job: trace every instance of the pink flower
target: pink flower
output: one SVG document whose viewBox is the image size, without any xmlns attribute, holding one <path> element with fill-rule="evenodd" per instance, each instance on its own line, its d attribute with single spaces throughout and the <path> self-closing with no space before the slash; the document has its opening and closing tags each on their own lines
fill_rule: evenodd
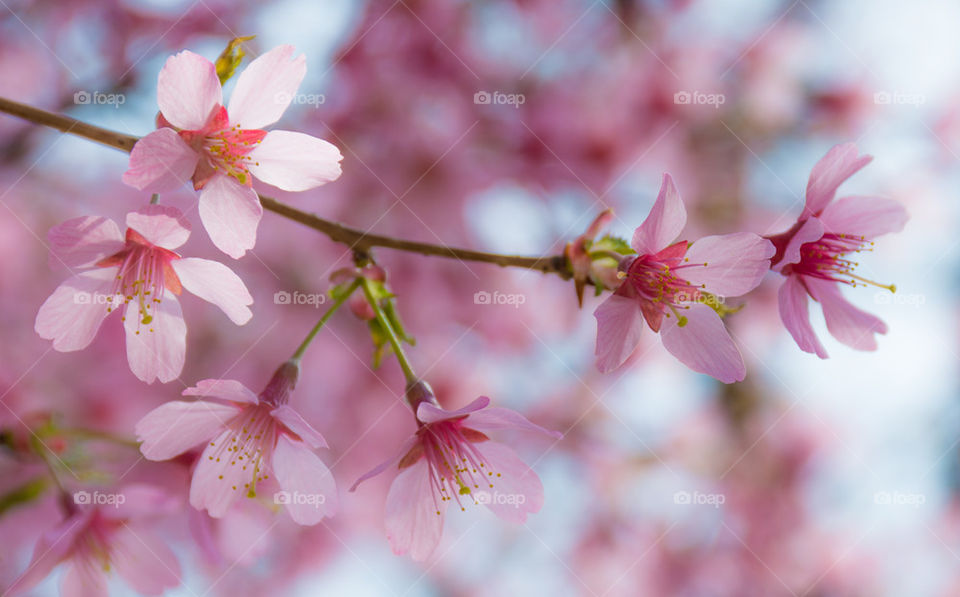
<svg viewBox="0 0 960 597">
<path fill-rule="evenodd" d="M 870 155 L 859 156 L 855 143 L 834 146 L 813 168 L 807 186 L 805 207 L 797 223 L 789 230 L 770 238 L 778 250 L 772 262 L 774 269 L 788 278 L 779 291 L 779 310 L 782 321 L 801 349 L 824 358 L 829 357 L 810 326 L 807 297 L 820 303 L 829 332 L 839 341 L 857 350 L 876 350 L 875 334 L 886 334 L 887 328 L 882 320 L 855 307 L 841 296 L 840 284 L 847 284 L 853 287 L 871 285 L 895 291 L 895 286 L 878 284 L 854 273 L 858 263 L 850 258 L 852 254 L 872 250 L 873 239 L 881 235 L 902 230 L 908 219 L 905 209 L 896 201 L 877 197 L 849 196 L 833 201 L 836 191 L 842 183 L 872 160 Z"/>
<path fill-rule="evenodd" d="M 179 375 L 184 363 L 186 344 L 186 327 L 177 297 L 184 289 L 217 306 L 236 324 L 243 325 L 253 316 L 248 306 L 254 301 L 240 278 L 227 267 L 217 262 L 196 258 L 183 258 L 173 251 L 188 240 L 191 228 L 180 211 L 171 207 L 151 205 L 126 215 L 127 230 L 125 237 L 114 222 L 106 218 L 90 216 L 72 219 L 52 229 L 48 235 L 51 246 L 51 263 L 84 270 L 62 283 L 42 305 L 36 318 L 35 329 L 42 338 L 52 340 L 55 350 L 66 352 L 83 349 L 91 343 L 105 317 L 125 304 L 124 322 L 128 362 L 133 374 L 146 383 L 171 381 Z"/>
<path fill-rule="evenodd" d="M 39 539 L 29 566 L 4 595 L 18 595 L 28 591 L 49 575 L 58 564 L 65 563 L 68 568 L 62 579 L 61 594 L 77 596 L 108 595 L 109 571 L 115 571 L 137 592 L 144 595 L 161 595 L 165 590 L 181 585 L 179 562 L 171 549 L 152 532 L 144 519 L 173 509 L 174 505 L 162 491 L 145 485 L 130 485 L 113 494 L 78 492 L 73 495 L 76 504 L 91 503 L 81 497 L 96 495 L 111 499 L 109 504 L 97 506 L 69 506 L 74 512 Z"/>
<path fill-rule="evenodd" d="M 466 504 L 483 504 L 502 519 L 517 523 L 524 522 L 528 513 L 538 512 L 543 502 L 543 487 L 537 475 L 519 459 L 512 449 L 489 438 L 488 433 L 508 429 L 540 432 L 559 439 L 561 434 L 547 430 L 532 423 L 514 411 L 502 408 L 488 408 L 490 398 L 480 397 L 462 409 L 449 412 L 427 401 L 419 403 L 416 412 L 419 429 L 401 447 L 399 454 L 362 476 L 352 487 L 351 492 L 362 482 L 396 464 L 399 473 L 391 485 L 386 503 L 386 531 L 393 550 L 397 554 L 409 552 L 415 560 L 427 559 L 440 541 L 446 508 L 454 500 L 464 511 Z"/>
<path fill-rule="evenodd" d="M 259 397 L 236 380 L 207 379 L 184 391 L 182 395 L 215 398 L 222 401 L 172 401 L 151 411 L 135 426 L 143 455 L 149 460 L 166 460 L 178 455 L 200 443 L 207 442 L 193 473 L 189 503 L 217 518 L 223 517 L 238 496 L 256 497 L 257 484 L 274 477 L 281 490 L 273 495 L 275 503 L 283 504 L 295 522 L 302 525 L 313 525 L 334 514 L 337 507 L 336 485 L 331 472 L 312 450 L 327 447 L 324 437 L 286 403 L 299 375 L 299 368 L 294 362 L 287 362 L 279 368 Z"/>
<path fill-rule="evenodd" d="M 628 358 L 638 345 L 644 322 L 655 332 L 660 332 L 663 344 L 667 350 L 693 370 L 710 375 L 727 384 L 745 378 L 745 366 L 740 353 L 711 302 L 722 298 L 742 295 L 756 287 L 767 270 L 774 248 L 770 242 L 752 233 L 741 233 L 704 237 L 692 244 L 686 241 L 674 242 L 686 223 L 686 212 L 672 178 L 665 173 L 658 197 L 647 218 L 636 230 L 631 243 L 638 256 L 620 263 L 625 274 L 623 283 L 594 313 L 599 324 L 596 349 L 598 370 L 606 372 L 616 369 Z"/>
<path fill-rule="evenodd" d="M 191 178 L 196 190 L 200 190 L 199 211 L 202 222 L 214 244 L 230 256 L 238 258 L 255 245 L 256 230 L 263 211 L 250 176 L 287 191 L 304 191 L 339 178 L 341 155 L 337 148 L 327 142 L 302 133 L 277 130 L 268 132 L 260 129 L 277 121 L 291 102 L 306 72 L 304 55 L 292 60 L 293 47 L 284 44 L 254 60 L 239 76 L 228 107 L 223 107 L 222 90 L 213 62 L 186 50 L 169 58 L 160 73 L 158 82 L 159 128 L 137 142 L 131 154 L 128 170 L 123 175 L 124 182 L 141 190 L 160 192 L 175 189 Z"/>
</svg>

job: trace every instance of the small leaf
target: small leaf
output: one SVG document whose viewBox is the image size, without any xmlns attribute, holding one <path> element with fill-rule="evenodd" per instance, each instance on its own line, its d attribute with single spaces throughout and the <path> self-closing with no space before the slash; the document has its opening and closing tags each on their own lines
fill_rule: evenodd
<svg viewBox="0 0 960 597">
<path fill-rule="evenodd" d="M 248 36 L 244 37 L 236 37 L 231 40 L 215 62 L 216 69 L 221 85 L 225 83 L 234 73 L 245 55 L 242 44 L 255 38 L 255 36 Z"/>
<path fill-rule="evenodd" d="M 630 255 L 635 254 L 635 252 L 628 242 L 622 238 L 614 236 L 608 234 L 592 244 L 589 250 L 594 251 L 598 249 L 603 249 L 613 251 L 625 255 Z"/>
<path fill-rule="evenodd" d="M 26 504 L 41 496 L 49 485 L 49 481 L 44 475 L 27 482 L 0 496 L 0 515 L 2 515 L 8 510 L 19 505 Z"/>
</svg>

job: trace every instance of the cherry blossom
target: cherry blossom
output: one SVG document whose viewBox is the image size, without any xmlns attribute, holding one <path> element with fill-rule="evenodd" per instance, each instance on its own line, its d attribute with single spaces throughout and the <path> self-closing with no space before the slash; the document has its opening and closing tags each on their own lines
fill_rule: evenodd
<svg viewBox="0 0 960 597">
<path fill-rule="evenodd" d="M 104 217 L 90 216 L 72 219 L 50 230 L 51 264 L 79 270 L 59 286 L 42 305 L 36 318 L 35 330 L 44 339 L 53 340 L 53 348 L 62 352 L 81 350 L 91 343 L 105 318 L 112 312 L 123 308 L 128 362 L 132 372 L 145 383 L 158 379 L 164 383 L 175 379 L 183 369 L 186 346 L 186 326 L 178 299 L 184 289 L 217 306 L 237 325 L 244 325 L 253 316 L 248 306 L 254 302 L 241 279 L 229 268 L 217 262 L 196 258 L 184 258 L 174 251 L 187 241 L 191 227 L 178 209 L 150 204 L 126 216 L 127 231 L 123 235 L 114 222 Z"/>
<path fill-rule="evenodd" d="M 409 552 L 415 560 L 423 560 L 429 557 L 440 541 L 446 508 L 455 501 L 462 511 L 469 504 L 485 505 L 501 519 L 516 523 L 525 522 L 528 513 L 537 513 L 543 504 L 543 488 L 538 476 L 507 446 L 490 439 L 490 432 L 510 429 L 536 432 L 557 438 L 562 435 L 533 424 L 517 412 L 503 408 L 489 408 L 489 397 L 480 397 L 461 409 L 448 411 L 427 400 L 420 402 L 416 409 L 418 430 L 404 442 L 398 454 L 361 477 L 352 487 L 351 492 L 362 482 L 396 465 L 399 473 L 391 485 L 386 504 L 386 532 L 394 552 L 400 554 Z"/>
<path fill-rule="evenodd" d="M 190 491 L 190 504 L 216 518 L 223 517 L 238 496 L 256 497 L 257 485 L 274 477 L 281 490 L 273 495 L 275 503 L 284 505 L 294 521 L 302 525 L 313 525 L 336 512 L 338 499 L 333 475 L 313 450 L 327 447 L 326 441 L 299 413 L 287 404 L 299 374 L 299 366 L 291 361 L 281 366 L 259 396 L 237 381 L 222 379 L 207 379 L 183 391 L 184 395 L 218 400 L 172 401 L 150 411 L 136 426 L 136 434 L 142 443 L 141 451 L 148 460 L 168 460 L 206 441 L 193 474 Z"/>
<path fill-rule="evenodd" d="M 328 142 L 302 133 L 280 130 L 266 131 L 261 129 L 276 122 L 291 103 L 306 72 L 305 56 L 292 59 L 294 49 L 290 44 L 277 47 L 254 60 L 239 76 L 228 106 L 223 105 L 222 90 L 214 63 L 190 51 L 183 51 L 169 58 L 160 73 L 158 82 L 159 128 L 138 141 L 131 154 L 128 170 L 123 175 L 124 182 L 138 189 L 156 193 L 175 189 L 190 179 L 199 194 L 200 217 L 213 243 L 230 256 L 238 258 L 254 247 L 262 207 L 252 185 L 252 177 L 287 191 L 304 191 L 337 179 L 341 174 L 339 150 Z"/>
<path fill-rule="evenodd" d="M 894 291 L 896 286 L 879 284 L 855 273 L 858 263 L 853 255 L 872 250 L 873 238 L 902 230 L 909 217 L 902 205 L 895 201 L 879 197 L 849 196 L 834 200 L 838 187 L 873 159 L 868 155 L 860 155 L 854 143 L 834 146 L 813 168 L 807 185 L 805 207 L 798 221 L 787 231 L 769 238 L 777 248 L 772 267 L 787 278 L 779 291 L 779 310 L 782 322 L 802 350 L 827 359 L 828 354 L 814 332 L 809 320 L 808 297 L 820 303 L 828 331 L 839 341 L 855 349 L 868 351 L 877 349 L 875 334 L 885 334 L 888 328 L 882 320 L 857 308 L 845 299 L 840 291 L 842 283 L 853 287 L 870 285 Z"/>
<path fill-rule="evenodd" d="M 742 357 L 713 305 L 726 298 L 742 295 L 756 287 L 769 267 L 769 259 L 775 251 L 770 242 L 752 233 L 738 233 L 704 237 L 691 244 L 686 241 L 674 242 L 686 223 L 686 211 L 670 174 L 664 174 L 661 189 L 648 217 L 635 232 L 631 243 L 638 256 L 620 261 L 624 280 L 618 289 L 597 308 L 594 314 L 598 323 L 596 350 L 598 368 L 605 373 L 622 365 L 639 344 L 644 322 L 655 332 L 660 332 L 663 344 L 667 350 L 693 370 L 710 375 L 728 384 L 745 378 L 745 367 Z"/>
<path fill-rule="evenodd" d="M 70 515 L 40 537 L 29 565 L 4 595 L 20 595 L 34 587 L 62 563 L 67 569 L 61 582 L 61 594 L 81 596 L 106 595 L 110 571 L 115 571 L 131 588 L 143 595 L 161 595 L 167 590 L 181 584 L 179 563 L 174 553 L 147 524 L 150 517 L 174 511 L 175 503 L 161 490 L 150 486 L 137 484 L 127 486 L 114 493 L 79 491 L 73 495 L 74 503 L 69 504 Z M 93 505 L 91 495 L 104 499 Z"/>
</svg>

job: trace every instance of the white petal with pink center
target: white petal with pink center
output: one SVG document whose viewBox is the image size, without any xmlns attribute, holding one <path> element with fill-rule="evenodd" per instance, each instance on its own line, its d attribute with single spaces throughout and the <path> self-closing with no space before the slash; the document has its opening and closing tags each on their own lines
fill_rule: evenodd
<svg viewBox="0 0 960 597">
<path fill-rule="evenodd" d="M 128 168 L 121 177 L 124 183 L 140 190 L 152 193 L 159 193 L 175 190 L 187 183 L 192 177 L 200 158 L 199 154 L 184 141 L 172 128 L 160 128 L 137 141 L 131 152 Z"/>
<path fill-rule="evenodd" d="M 239 75 L 236 86 L 231 96 L 228 108 L 231 123 L 239 125 L 244 129 L 260 129 L 277 121 L 290 104 L 306 73 L 305 55 L 291 59 L 295 48 L 289 45 L 281 45 L 255 59 Z"/>
<path fill-rule="evenodd" d="M 184 258 L 173 261 L 171 265 L 184 288 L 196 296 L 217 306 L 237 325 L 243 325 L 251 319 L 253 314 L 247 306 L 253 303 L 253 299 L 241 279 L 228 267 L 218 262 L 196 258 Z"/>
<path fill-rule="evenodd" d="M 151 383 L 156 380 L 166 383 L 178 377 L 184 365 L 186 348 L 186 326 L 179 302 L 172 294 L 159 301 L 146 314 L 137 302 L 129 302 L 124 317 L 128 362 L 132 372 L 145 383 Z"/>
<path fill-rule="evenodd" d="M 62 352 L 79 350 L 88 346 L 96 335 L 102 322 L 110 312 L 111 305 L 119 305 L 123 303 L 124 298 L 113 291 L 114 282 L 117 274 L 118 268 L 104 268 L 81 273 L 64 281 L 43 304 L 38 313 L 35 324 L 35 330 L 42 339 L 53 340 L 53 348 Z"/>
<path fill-rule="evenodd" d="M 233 178 L 223 175 L 216 175 L 204 185 L 199 198 L 199 215 L 212 241 L 220 250 L 234 258 L 239 258 L 255 246 L 257 229 L 263 210 L 256 193 L 252 188 L 242 185 Z"/>
<path fill-rule="evenodd" d="M 171 401 L 151 411 L 136 424 L 135 430 L 142 454 L 149 460 L 164 460 L 172 458 L 214 437 L 234 417 L 240 413 L 240 408 L 232 405 L 227 405 L 206 401 L 187 402 L 183 401 Z"/>
<path fill-rule="evenodd" d="M 115 222 L 103 216 L 87 216 L 72 219 L 52 228 L 48 233 L 50 248 L 49 264 L 53 268 L 60 266 L 73 267 L 89 267 L 105 257 L 120 251 L 124 245 L 124 237 Z"/>
<path fill-rule="evenodd" d="M 212 111 L 218 104 L 222 104 L 222 91 L 215 65 L 205 58 L 189 51 L 183 51 L 167 59 L 158 77 L 158 104 L 163 117 L 177 128 L 189 130 L 201 129 L 206 123 Z"/>
<path fill-rule="evenodd" d="M 269 132 L 249 155 L 249 170 L 257 179 L 287 191 L 305 191 L 337 179 L 341 173 L 340 161 L 343 157 L 338 149 L 329 142 L 302 133 L 278 130 Z"/>
</svg>

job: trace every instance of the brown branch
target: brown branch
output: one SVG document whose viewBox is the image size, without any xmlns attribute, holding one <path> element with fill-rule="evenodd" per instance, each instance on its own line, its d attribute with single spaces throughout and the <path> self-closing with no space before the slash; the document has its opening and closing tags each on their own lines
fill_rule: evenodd
<svg viewBox="0 0 960 597">
<path fill-rule="evenodd" d="M 467 261 L 490 263 L 505 267 L 518 267 L 556 274 L 565 279 L 570 277 L 564 255 L 534 257 L 498 254 L 401 239 L 370 233 L 344 225 L 298 209 L 270 197 L 258 195 L 264 208 L 286 218 L 300 223 L 323 233 L 333 241 L 347 245 L 359 252 L 366 252 L 375 247 L 382 247 L 421 254 Z M 0 111 L 33 123 L 53 128 L 63 132 L 91 140 L 129 153 L 139 138 L 92 125 L 61 114 L 51 112 L 0 97 Z"/>
</svg>

